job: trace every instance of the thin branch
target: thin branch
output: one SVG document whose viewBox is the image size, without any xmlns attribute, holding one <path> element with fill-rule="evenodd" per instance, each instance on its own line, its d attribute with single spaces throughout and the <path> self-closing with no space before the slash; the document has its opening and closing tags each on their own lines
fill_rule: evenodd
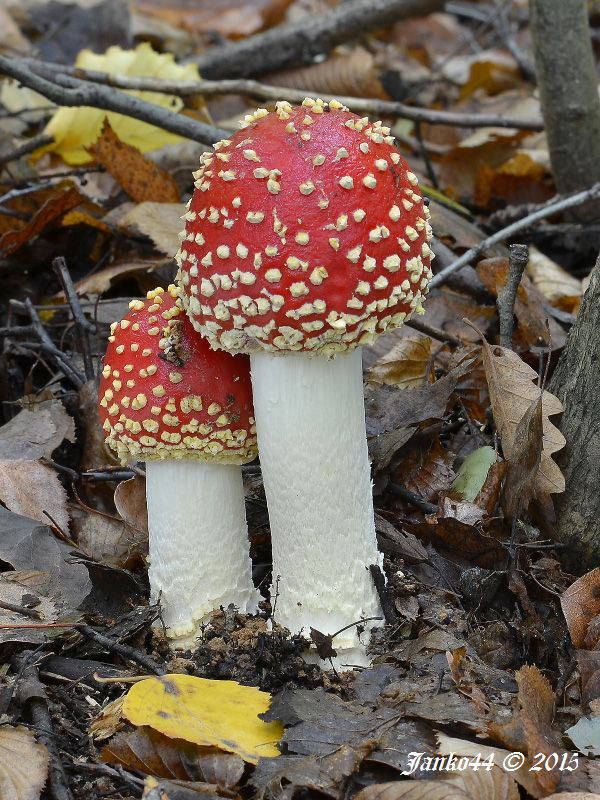
<svg viewBox="0 0 600 800">
<path fill-rule="evenodd" d="M 550 203 L 543 208 L 506 227 L 495 233 L 467 251 L 454 262 L 435 275 L 429 284 L 429 290 L 441 285 L 453 274 L 462 267 L 470 263 L 489 248 L 498 243 L 506 240 L 537 222 L 565 210 L 591 201 L 600 199 L 600 183 L 596 183 L 588 189 Z"/>
<path fill-rule="evenodd" d="M 225 94 L 237 94 L 248 95 L 256 99 L 275 101 L 285 99 L 292 103 L 301 103 L 309 91 L 262 83 L 249 79 L 228 79 L 216 81 L 179 82 L 123 75 L 112 75 L 108 73 L 64 66 L 59 64 L 48 64 L 27 58 L 27 64 L 34 70 L 42 69 L 46 72 L 58 75 L 66 75 L 81 80 L 124 90 L 147 91 L 158 92 L 183 97 L 199 95 L 207 97 Z M 528 118 L 489 114 L 451 112 L 417 107 L 398 102 L 381 100 L 373 98 L 360 98 L 319 93 L 319 97 L 326 101 L 336 99 L 355 112 L 372 115 L 401 117 L 416 122 L 426 122 L 430 124 L 443 124 L 456 127 L 506 127 L 536 131 L 544 129 L 541 118 Z"/>
<path fill-rule="evenodd" d="M 334 8 L 318 15 L 308 16 L 297 22 L 282 24 L 239 41 L 208 49 L 194 59 L 202 75 L 212 79 L 224 77 L 245 77 L 301 64 L 312 63 L 315 57 L 326 54 L 340 44 L 375 29 L 385 27 L 406 18 L 420 16 L 436 11 L 442 11 L 446 0 L 347 0 Z"/>
<path fill-rule="evenodd" d="M 40 341 L 41 348 L 47 351 L 65 374 L 78 389 L 85 383 L 83 376 L 71 365 L 65 356 L 55 345 L 46 331 L 30 299 L 26 297 L 25 306 L 30 318 L 34 329 Z M 20 343 L 25 347 L 29 343 Z"/>
<path fill-rule="evenodd" d="M 91 352 L 90 339 L 89 334 L 95 332 L 95 327 L 88 321 L 84 315 L 65 260 L 62 256 L 55 258 L 52 262 L 53 269 L 59 280 L 69 303 L 76 325 L 78 335 L 80 351 L 83 358 L 85 375 L 87 381 L 92 380 L 95 376 L 95 372 Z"/>
<path fill-rule="evenodd" d="M 500 345 L 508 349 L 512 349 L 512 345 L 514 322 L 514 310 L 518 288 L 529 258 L 527 245 L 521 244 L 511 244 L 509 248 L 509 271 L 506 286 L 498 295 L 497 306 L 499 316 L 500 336 Z"/>
<path fill-rule="evenodd" d="M 45 145 L 52 143 L 54 140 L 52 136 L 44 133 L 42 133 L 27 140 L 27 141 L 10 152 L 0 157 L 0 166 L 4 166 L 6 164 L 32 152 Z"/>
<path fill-rule="evenodd" d="M 116 653 L 140 665 L 148 672 L 160 676 L 165 674 L 165 669 L 161 667 L 150 658 L 140 651 L 128 645 L 120 643 L 115 640 L 96 631 L 88 625 L 82 623 L 75 626 L 84 636 L 95 641 L 110 652 Z"/>
<path fill-rule="evenodd" d="M 463 346 L 464 342 L 457 337 L 440 329 L 419 320 L 412 318 L 405 322 L 405 326 L 412 328 L 417 331 L 440 341 L 446 342 L 457 347 Z"/>
<path fill-rule="evenodd" d="M 123 114 L 151 124 L 186 138 L 203 143 L 208 144 L 227 137 L 227 131 L 206 124 L 181 114 L 173 112 L 138 98 L 113 89 L 72 78 L 64 74 L 53 74 L 50 70 L 47 78 L 33 72 L 30 63 L 25 59 L 10 58 L 0 55 L 0 73 L 11 77 L 61 106 L 80 107 L 94 107 Z M 43 62 L 36 62 L 40 70 L 44 68 Z"/>
</svg>

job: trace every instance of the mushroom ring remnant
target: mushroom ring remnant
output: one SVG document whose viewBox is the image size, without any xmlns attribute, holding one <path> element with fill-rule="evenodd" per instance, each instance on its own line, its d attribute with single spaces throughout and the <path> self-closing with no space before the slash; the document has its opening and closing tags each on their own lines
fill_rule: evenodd
<svg viewBox="0 0 600 800">
<path fill-rule="evenodd" d="M 137 460 L 146 461 L 146 473 L 150 561 L 149 573 L 152 598 L 160 601 L 167 632 L 179 648 L 192 644 L 199 623 L 218 607 L 233 603 L 243 612 L 255 612 L 260 597 L 252 585 L 243 488 L 239 466 L 257 456 L 248 359 L 211 350 L 207 342 L 198 335 L 183 312 L 175 285 L 165 291 L 160 288 L 148 293 L 146 300 L 131 300 L 128 316 L 112 325 L 100 383 L 100 414 L 108 444 L 117 452 L 123 464 Z"/>
<path fill-rule="evenodd" d="M 273 595 L 277 594 L 276 619 L 294 631 L 312 626 L 327 634 L 381 611 L 368 567 L 383 562 L 377 550 L 365 428 L 360 346 L 401 324 L 414 312 L 420 313 L 431 274 L 430 225 L 416 177 L 396 149 L 388 128 L 351 113 L 339 103 L 306 98 L 301 108 L 280 101 L 272 114 L 262 108 L 245 118 L 241 131 L 216 144 L 214 154 L 203 154 L 177 257 L 183 304 L 195 328 L 216 348 L 250 354 L 255 413 L 273 545 Z M 365 663 L 364 644 L 355 628 L 350 628 L 332 641 L 344 663 Z"/>
</svg>

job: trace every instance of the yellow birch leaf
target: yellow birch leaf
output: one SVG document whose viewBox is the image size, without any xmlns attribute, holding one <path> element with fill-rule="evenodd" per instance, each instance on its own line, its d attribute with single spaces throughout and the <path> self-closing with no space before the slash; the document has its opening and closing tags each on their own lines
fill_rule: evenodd
<svg viewBox="0 0 600 800">
<path fill-rule="evenodd" d="M 271 701 L 270 695 L 256 688 L 243 686 L 233 681 L 210 680 L 181 674 L 173 674 L 143 680 L 131 687 L 123 702 L 123 713 L 131 723 L 137 726 L 149 726 L 169 737 L 182 739 L 200 745 L 214 745 L 226 751 L 235 753 L 249 763 L 257 763 L 259 757 L 276 757 L 280 755 L 277 745 L 283 733 L 283 725 L 278 721 L 266 722 L 259 719 L 258 715 L 267 711 Z"/>
<path fill-rule="evenodd" d="M 93 159 L 87 149 L 100 135 L 105 117 L 120 141 L 138 148 L 143 153 L 168 144 L 181 141 L 181 137 L 136 119 L 116 113 L 89 107 L 62 107 L 57 110 L 47 125 L 44 132 L 54 137 L 53 143 L 36 151 L 33 157 L 38 158 L 45 152 L 57 152 L 68 164 L 77 165 L 89 163 Z M 176 64 L 172 55 L 156 53 L 148 43 L 143 43 L 133 50 L 124 50 L 117 46 L 112 46 L 103 54 L 96 54 L 89 50 L 82 50 L 76 59 L 75 67 L 117 75 L 157 78 L 165 80 L 198 81 L 199 77 L 197 66 L 193 64 L 183 66 Z M 157 92 L 127 90 L 126 93 L 177 113 L 183 106 L 182 98 Z"/>
</svg>

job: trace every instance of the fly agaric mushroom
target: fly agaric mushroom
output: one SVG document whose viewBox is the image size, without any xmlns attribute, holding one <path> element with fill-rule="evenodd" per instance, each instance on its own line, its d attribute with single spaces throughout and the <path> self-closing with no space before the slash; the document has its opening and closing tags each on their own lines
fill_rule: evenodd
<svg viewBox="0 0 600 800">
<path fill-rule="evenodd" d="M 112 325 L 99 390 L 101 418 L 108 445 L 116 451 L 123 464 L 138 460 L 145 461 L 150 560 L 149 575 L 152 599 L 160 600 L 167 633 L 178 649 L 193 644 L 199 623 L 220 607 L 233 603 L 241 612 L 254 613 L 260 596 L 252 584 L 242 479 L 239 465 L 256 457 L 256 446 L 248 358 L 215 351 L 196 332 L 182 310 L 175 285 L 148 292 L 146 301 L 132 299 L 127 317 Z"/>
<path fill-rule="evenodd" d="M 187 215 L 182 244 L 177 257 L 183 304 L 195 328 L 217 349 L 249 354 L 262 469 L 269 511 L 273 546 L 273 595 L 277 594 L 276 619 L 294 632 L 311 626 L 328 635 L 362 618 L 378 615 L 381 607 L 367 567 L 383 562 L 377 550 L 365 425 L 360 346 L 401 324 L 414 312 L 420 313 L 431 274 L 430 224 L 416 178 L 396 149 L 388 128 L 352 114 L 338 102 L 306 99 L 300 108 L 278 101 L 274 114 L 261 109 L 246 117 L 241 131 L 214 145 L 215 153 L 203 155 Z M 364 647 L 354 626 L 332 640 L 342 662 L 364 663 Z"/>
</svg>

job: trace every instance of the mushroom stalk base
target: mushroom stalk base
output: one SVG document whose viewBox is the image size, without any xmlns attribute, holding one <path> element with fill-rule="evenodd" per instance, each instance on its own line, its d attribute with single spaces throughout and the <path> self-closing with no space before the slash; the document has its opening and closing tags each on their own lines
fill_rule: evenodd
<svg viewBox="0 0 600 800">
<path fill-rule="evenodd" d="M 369 460 L 366 440 L 361 353 L 360 348 L 331 360 L 297 354 L 273 355 L 265 353 L 251 355 L 251 373 L 260 457 L 269 513 L 273 552 L 273 583 L 271 591 L 275 620 L 295 633 L 302 631 L 308 637 L 311 626 L 328 635 L 365 617 L 382 616 L 380 604 L 368 567 L 374 563 L 382 567 L 383 556 L 377 551 Z M 338 652 L 337 666 L 367 664 L 365 649 L 371 628 L 382 623 L 368 622 L 361 636 L 354 626 L 333 639 L 333 646 Z"/>
<path fill-rule="evenodd" d="M 146 485 L 148 514 L 151 598 L 154 603 L 160 599 L 163 620 L 173 647 L 180 649 L 193 646 L 201 624 L 209 618 L 212 612 L 233 603 L 242 613 L 255 613 L 261 598 L 252 582 L 242 477 L 239 465 L 213 464 L 183 461 L 147 461 L 146 466 Z"/>
</svg>

